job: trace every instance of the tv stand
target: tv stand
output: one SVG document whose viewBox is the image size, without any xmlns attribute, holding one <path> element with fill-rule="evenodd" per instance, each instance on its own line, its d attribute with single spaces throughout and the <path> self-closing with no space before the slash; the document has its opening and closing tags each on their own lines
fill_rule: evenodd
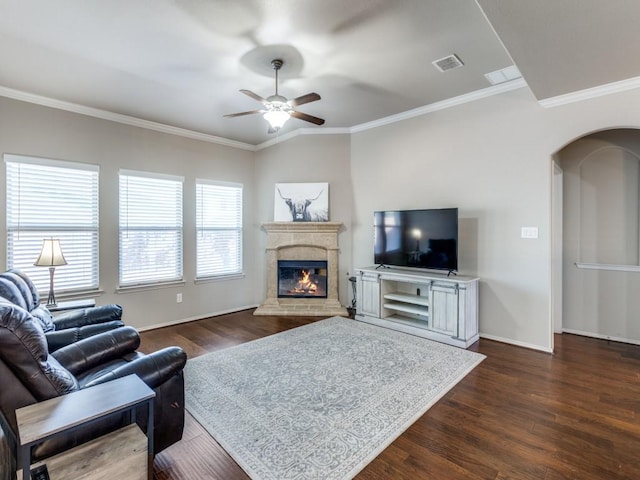
<svg viewBox="0 0 640 480">
<path fill-rule="evenodd" d="M 466 348 L 478 340 L 478 277 L 459 276 L 452 278 L 447 274 L 408 269 L 387 267 L 381 270 L 376 267 L 367 267 L 356 270 L 357 294 L 357 310 L 355 318 L 358 320 L 453 345 Z"/>
</svg>

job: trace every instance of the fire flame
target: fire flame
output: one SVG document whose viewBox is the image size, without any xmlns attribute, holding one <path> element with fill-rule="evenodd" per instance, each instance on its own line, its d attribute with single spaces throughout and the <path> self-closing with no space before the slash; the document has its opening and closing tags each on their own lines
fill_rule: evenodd
<svg viewBox="0 0 640 480">
<path fill-rule="evenodd" d="M 302 278 L 298 282 L 294 290 L 294 293 L 315 293 L 317 290 L 317 285 L 311 281 L 310 275 L 310 271 L 302 269 Z"/>
</svg>

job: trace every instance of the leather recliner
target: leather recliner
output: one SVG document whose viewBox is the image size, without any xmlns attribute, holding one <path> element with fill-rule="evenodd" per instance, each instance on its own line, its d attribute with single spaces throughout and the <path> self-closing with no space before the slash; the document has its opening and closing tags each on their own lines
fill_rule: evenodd
<svg viewBox="0 0 640 480">
<path fill-rule="evenodd" d="M 50 353 L 63 346 L 99 333 L 123 326 L 121 306 L 115 304 L 79 309 L 61 313 L 53 317 L 47 307 L 41 304 L 38 291 L 31 279 L 23 272 L 13 269 L 0 274 L 0 296 L 26 310 L 40 322 L 47 339 Z"/>
<path fill-rule="evenodd" d="M 19 460 L 17 445 L 18 433 L 15 413 L 18 408 L 135 373 L 155 392 L 154 405 L 154 454 L 181 439 L 184 423 L 184 387 L 183 368 L 186 363 L 186 354 L 180 347 L 169 347 L 146 355 L 136 351 L 140 343 L 139 335 L 134 328 L 125 326 L 95 335 L 50 352 L 40 323 L 26 310 L 0 297 L 0 421 L 15 461 Z M 33 462 L 38 461 L 119 428 L 127 423 L 125 414 L 110 417 L 80 428 L 69 433 L 56 436 L 34 447 L 32 451 Z M 137 423 L 146 432 L 146 412 L 142 410 L 136 415 Z M 15 463 L 10 470 L 15 473 Z"/>
</svg>

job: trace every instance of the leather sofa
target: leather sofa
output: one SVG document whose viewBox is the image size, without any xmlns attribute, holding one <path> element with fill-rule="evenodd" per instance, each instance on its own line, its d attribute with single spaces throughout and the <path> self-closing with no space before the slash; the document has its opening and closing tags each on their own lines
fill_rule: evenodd
<svg viewBox="0 0 640 480">
<path fill-rule="evenodd" d="M 146 355 L 136 351 L 141 341 L 137 332 L 133 327 L 121 327 L 86 338 L 60 348 L 54 352 L 49 351 L 45 334 L 40 323 L 26 310 L 5 299 L 0 297 L 0 377 L 2 385 L 0 389 L 0 421 L 15 461 L 17 460 L 17 425 L 15 412 L 18 408 L 135 373 L 155 391 L 154 406 L 154 454 L 181 439 L 184 423 L 184 387 L 183 368 L 186 363 L 186 354 L 180 347 L 169 347 Z M 34 447 L 32 457 L 35 462 L 119 428 L 127 422 L 124 414 L 110 417 L 75 430 L 71 433 L 56 436 Z M 146 413 L 142 410 L 136 414 L 137 423 L 146 432 Z M 15 473 L 15 463 L 10 470 Z"/>
<path fill-rule="evenodd" d="M 0 274 L 0 296 L 12 303 L 26 310 L 39 321 L 46 336 L 50 352 L 76 341 L 123 326 L 122 318 L 122 308 L 115 304 L 79 309 L 59 314 L 54 317 L 45 305 L 40 304 L 40 298 L 37 289 L 29 277 L 23 272 L 13 269 Z"/>
</svg>

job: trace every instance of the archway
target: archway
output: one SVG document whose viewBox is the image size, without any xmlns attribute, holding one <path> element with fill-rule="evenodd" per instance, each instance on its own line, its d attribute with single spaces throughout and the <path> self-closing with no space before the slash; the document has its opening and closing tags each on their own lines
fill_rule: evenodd
<svg viewBox="0 0 640 480">
<path fill-rule="evenodd" d="M 555 326 L 553 330 L 640 344 L 640 236 L 640 129 L 615 129 L 598 132 L 579 138 L 559 151 L 554 157 L 555 180 L 560 173 L 561 184 L 552 183 L 552 237 L 557 240 L 558 231 L 562 232 L 560 241 L 552 241 L 552 316 Z M 559 327 L 558 314 L 563 318 Z"/>
</svg>

